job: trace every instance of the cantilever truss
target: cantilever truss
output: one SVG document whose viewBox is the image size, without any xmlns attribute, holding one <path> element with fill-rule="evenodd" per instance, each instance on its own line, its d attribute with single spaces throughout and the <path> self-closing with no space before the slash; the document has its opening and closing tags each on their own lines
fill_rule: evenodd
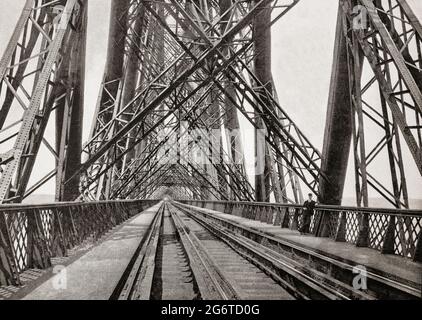
<svg viewBox="0 0 422 320">
<path fill-rule="evenodd" d="M 107 62 L 89 138 L 82 148 L 81 144 L 87 9 L 87 0 L 28 0 L 0 63 L 0 202 L 19 202 L 52 178 L 56 177 L 56 200 L 138 198 L 146 198 L 169 193 L 185 198 L 301 202 L 301 185 L 319 196 L 321 183 L 333 183 L 321 167 L 322 156 L 279 103 L 272 80 L 269 54 L 271 42 L 269 28 L 298 4 L 298 0 L 183 0 L 112 0 Z M 353 120 L 353 137 L 358 205 L 368 205 L 368 186 L 398 207 L 408 207 L 408 201 L 402 139 L 408 148 L 418 169 L 422 175 L 421 133 L 422 88 L 421 25 L 405 0 L 339 0 L 343 32 L 342 40 L 346 39 L 348 74 Z M 263 172 L 251 183 L 240 136 L 241 119 L 247 120 L 261 146 Z M 32 173 L 37 155 L 46 150 L 51 153 L 55 167 L 41 178 Z M 377 169 L 380 160 L 387 159 L 391 179 L 387 184 Z M 55 141 L 46 133 L 53 114 L 56 118 Z"/>
<path fill-rule="evenodd" d="M 273 190 L 281 200 L 280 191 L 284 191 L 284 201 L 287 201 L 286 183 L 280 184 L 287 172 L 293 185 L 292 192 L 297 200 L 297 174 L 316 194 L 317 188 L 319 154 L 272 97 L 273 93 L 265 90 L 264 86 L 254 74 L 252 64 L 257 53 L 254 46 L 254 38 L 289 11 L 298 1 L 188 1 L 184 2 L 168 1 L 131 1 L 127 8 L 128 24 L 124 25 L 125 49 L 120 59 L 122 66 L 121 71 L 110 77 L 110 70 L 106 70 L 91 137 L 85 147 L 86 159 L 80 172 L 84 174 L 83 193 L 85 197 L 92 199 L 139 196 L 136 190 L 142 185 L 144 196 L 149 196 L 152 191 L 147 191 L 148 181 L 153 181 L 152 190 L 163 184 L 169 177 L 169 172 L 178 176 L 189 175 L 199 180 L 203 190 L 199 192 L 192 183 L 184 183 L 197 197 L 208 198 L 250 200 L 254 199 L 253 189 L 246 176 L 239 134 L 238 114 L 243 114 L 258 130 L 257 118 L 262 119 L 266 126 L 268 146 L 272 158 L 277 160 L 279 168 L 288 167 L 284 171 L 275 169 L 272 175 Z M 179 174 L 173 165 L 159 163 L 157 147 L 166 148 L 156 137 L 159 132 L 168 132 L 167 141 L 173 141 L 172 135 L 178 135 L 177 142 L 185 134 L 179 125 L 185 121 L 191 129 L 202 129 L 201 136 L 210 138 L 205 141 L 194 143 L 210 158 L 207 164 L 197 164 L 189 158 L 185 165 L 180 164 L 181 156 L 187 151 L 179 148 L 176 152 Z M 273 17 L 262 30 L 254 30 L 254 19 L 263 9 L 272 11 Z M 129 94 L 126 89 L 128 76 L 137 81 Z M 136 66 L 130 66 L 134 55 L 138 58 Z"/>
<path fill-rule="evenodd" d="M 0 63 L 0 151 L 0 202 L 19 202 L 56 174 L 61 178 L 67 167 L 66 150 L 74 144 L 78 137 L 78 132 L 73 132 L 72 142 L 69 137 L 69 127 L 75 124 L 75 113 L 80 114 L 83 88 L 83 52 L 86 22 L 86 10 L 85 1 L 70 0 L 66 1 L 55 1 L 27 0 L 23 11 Z M 28 188 L 28 184 L 40 146 L 44 145 L 57 164 L 56 168 L 49 172 Z M 57 117 L 57 132 L 59 136 L 56 140 L 57 146 L 44 133 L 53 110 Z M 57 190 L 59 195 L 63 190 Z"/>
<path fill-rule="evenodd" d="M 422 26 L 405 0 L 384 1 L 378 0 L 374 1 L 362 0 L 357 1 L 343 0 L 341 6 L 343 13 L 344 35 L 347 39 L 350 88 L 354 115 L 354 144 L 356 175 L 356 187 L 358 203 L 368 207 L 368 187 L 370 186 L 396 207 L 408 207 L 409 203 L 402 149 L 403 139 L 407 146 L 419 172 L 422 175 L 422 70 Z M 377 158 L 385 159 L 388 164 L 391 180 L 383 181 L 375 171 L 378 164 Z M 379 100 L 373 101 L 373 91 L 378 92 Z M 376 141 L 369 141 L 369 134 L 379 137 Z M 386 176 L 385 169 L 381 175 Z"/>
</svg>

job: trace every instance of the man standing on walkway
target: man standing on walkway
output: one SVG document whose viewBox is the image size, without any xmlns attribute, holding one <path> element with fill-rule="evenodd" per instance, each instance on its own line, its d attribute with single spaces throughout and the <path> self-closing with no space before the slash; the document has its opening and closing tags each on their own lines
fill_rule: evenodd
<svg viewBox="0 0 422 320">
<path fill-rule="evenodd" d="M 302 214 L 302 225 L 299 230 L 301 235 L 302 234 L 309 233 L 311 218 L 314 212 L 314 210 L 316 203 L 312 198 L 313 197 L 312 193 L 308 193 L 308 200 L 305 201 L 303 205 Z"/>
</svg>

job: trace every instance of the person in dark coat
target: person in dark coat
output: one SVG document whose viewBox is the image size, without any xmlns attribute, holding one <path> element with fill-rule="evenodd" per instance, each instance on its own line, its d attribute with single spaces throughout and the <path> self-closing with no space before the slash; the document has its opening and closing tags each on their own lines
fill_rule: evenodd
<svg viewBox="0 0 422 320">
<path fill-rule="evenodd" d="M 311 222 L 311 218 L 314 212 L 314 210 L 316 203 L 312 198 L 313 196 L 310 192 L 308 195 L 308 200 L 305 201 L 303 205 L 302 216 L 302 225 L 299 230 L 301 235 L 302 234 L 309 233 L 310 226 Z"/>
</svg>

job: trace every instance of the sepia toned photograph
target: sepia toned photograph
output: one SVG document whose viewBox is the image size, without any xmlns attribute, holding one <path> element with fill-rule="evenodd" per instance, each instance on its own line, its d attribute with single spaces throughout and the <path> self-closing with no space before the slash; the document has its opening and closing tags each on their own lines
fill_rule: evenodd
<svg viewBox="0 0 422 320">
<path fill-rule="evenodd" d="M 157 300 L 155 316 L 185 319 L 221 315 L 257 319 L 269 310 L 301 300 L 422 300 L 422 1 L 416 0 L 0 0 L 0 307 L 9 300 L 135 300 L 147 304 Z"/>
</svg>

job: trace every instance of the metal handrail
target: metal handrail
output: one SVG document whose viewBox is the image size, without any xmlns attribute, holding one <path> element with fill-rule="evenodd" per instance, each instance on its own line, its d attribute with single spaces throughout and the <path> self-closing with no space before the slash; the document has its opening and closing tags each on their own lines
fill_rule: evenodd
<svg viewBox="0 0 422 320">
<path fill-rule="evenodd" d="M 55 257 L 66 256 L 70 250 L 75 249 L 86 241 L 97 241 L 111 229 L 158 202 L 160 200 L 119 200 L 115 201 L 75 202 L 61 202 L 42 204 L 0 204 L 0 285 L 19 285 L 21 273 L 31 268 L 44 269 L 52 266 L 51 259 Z"/>
<path fill-rule="evenodd" d="M 305 232 L 309 232 L 317 237 L 328 237 L 338 242 L 348 242 L 360 247 L 368 247 L 379 251 L 384 254 L 393 254 L 411 258 L 415 261 L 422 262 L 422 210 L 379 208 L 353 207 L 325 205 L 316 205 L 310 221 L 304 222 L 303 205 L 295 204 L 286 204 L 262 202 L 217 201 L 196 200 L 180 200 L 179 202 L 239 216 L 245 218 L 296 230 L 300 229 Z M 302 228 L 305 224 L 310 227 Z"/>
<path fill-rule="evenodd" d="M 146 199 L 148 200 L 117 200 L 97 201 L 81 202 L 77 201 L 71 202 L 55 202 L 39 204 L 0 204 L 0 212 L 19 211 L 24 210 L 39 209 L 60 208 L 72 206 L 86 206 L 99 205 L 119 203 L 125 204 L 134 204 L 144 202 L 148 202 L 155 203 L 160 200 Z"/>
<path fill-rule="evenodd" d="M 367 207 L 339 206 L 331 205 L 325 205 L 317 204 L 315 207 L 316 210 L 323 210 L 340 212 L 345 211 L 355 211 L 359 213 L 378 213 L 396 215 L 401 215 L 422 217 L 422 209 L 405 209 L 389 208 L 373 207 L 375 208 Z M 222 204 L 245 205 L 268 207 L 293 208 L 301 209 L 304 206 L 300 204 L 270 203 L 271 202 L 259 202 L 237 201 L 205 200 L 175 200 L 182 203 L 187 202 L 214 203 Z"/>
</svg>

